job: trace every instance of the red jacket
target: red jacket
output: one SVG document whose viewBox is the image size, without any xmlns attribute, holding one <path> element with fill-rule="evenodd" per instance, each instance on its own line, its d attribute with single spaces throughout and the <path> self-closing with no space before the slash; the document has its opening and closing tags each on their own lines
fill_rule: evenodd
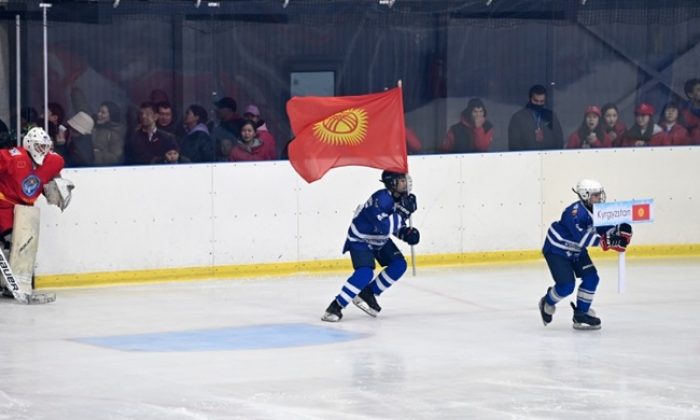
<svg viewBox="0 0 700 420">
<path fill-rule="evenodd" d="M 681 111 L 685 127 L 688 129 L 689 135 L 690 144 L 700 145 L 700 116 L 696 115 L 690 108 L 686 108 Z"/>
<path fill-rule="evenodd" d="M 662 144 L 665 145 L 690 145 L 690 139 L 688 131 L 684 126 L 676 122 L 669 130 L 665 122 L 661 122 L 660 125 L 663 131 L 662 132 L 663 139 Z"/>
<path fill-rule="evenodd" d="M 634 125 L 624 133 L 622 137 L 621 146 L 624 147 L 642 147 L 636 145 L 636 141 L 643 141 L 645 146 L 663 146 L 664 138 L 662 128 L 656 124 L 650 123 L 652 126 L 645 135 L 640 133 L 640 126 Z"/>
<path fill-rule="evenodd" d="M 570 136 L 567 143 L 566 148 L 572 149 L 583 148 L 583 142 L 580 135 L 579 130 L 575 130 Z M 603 135 L 603 139 L 596 137 L 596 140 L 588 144 L 590 148 L 605 148 L 612 147 L 612 142 L 611 138 L 607 135 Z"/>
<path fill-rule="evenodd" d="M 266 142 L 258 138 L 259 144 L 249 148 L 243 142 L 239 141 L 234 145 L 229 158 L 232 161 L 255 161 L 272 160 L 276 159 L 276 154 L 275 145 L 270 142 Z"/>
</svg>

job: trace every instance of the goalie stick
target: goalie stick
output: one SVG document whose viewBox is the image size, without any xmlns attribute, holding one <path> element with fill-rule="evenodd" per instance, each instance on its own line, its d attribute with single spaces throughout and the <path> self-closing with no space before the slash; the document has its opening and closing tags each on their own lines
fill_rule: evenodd
<svg viewBox="0 0 700 420">
<path fill-rule="evenodd" d="M 42 304 L 54 302 L 57 297 L 52 293 L 37 293 L 27 294 L 21 290 L 8 261 L 3 252 L 0 251 L 0 272 L 7 286 L 17 301 L 24 304 Z"/>
</svg>

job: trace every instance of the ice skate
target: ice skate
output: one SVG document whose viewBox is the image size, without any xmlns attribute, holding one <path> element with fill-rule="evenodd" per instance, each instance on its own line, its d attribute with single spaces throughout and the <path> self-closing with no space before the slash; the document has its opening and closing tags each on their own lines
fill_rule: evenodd
<svg viewBox="0 0 700 420">
<path fill-rule="evenodd" d="M 325 314 L 321 318 L 322 321 L 331 322 L 337 322 L 341 320 L 343 315 L 342 314 L 342 308 L 338 302 L 334 299 L 330 304 L 326 310 Z"/>
<path fill-rule="evenodd" d="M 601 319 L 595 316 L 595 312 L 591 309 L 585 312 L 578 310 L 575 304 L 571 301 L 571 305 L 574 311 L 573 318 L 573 328 L 580 330 L 597 330 L 601 328 Z"/>
<path fill-rule="evenodd" d="M 541 317 L 544 325 L 546 326 L 552 321 L 552 317 L 555 312 L 556 308 L 554 305 L 551 305 L 546 302 L 546 295 L 540 299 L 538 306 L 539 308 Z"/>
<path fill-rule="evenodd" d="M 378 304 L 376 300 L 375 296 L 372 290 L 371 286 L 366 286 L 352 301 L 356 306 L 372 317 L 376 317 L 381 310 L 381 308 Z"/>
</svg>

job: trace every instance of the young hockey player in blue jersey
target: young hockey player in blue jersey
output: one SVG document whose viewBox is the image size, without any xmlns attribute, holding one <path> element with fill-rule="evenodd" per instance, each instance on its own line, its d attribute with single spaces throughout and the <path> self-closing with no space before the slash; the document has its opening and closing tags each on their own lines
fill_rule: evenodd
<svg viewBox="0 0 700 420">
<path fill-rule="evenodd" d="M 343 286 L 340 292 L 330 304 L 322 318 L 323 321 L 336 322 L 342 318 L 342 309 L 352 302 L 371 317 L 376 317 L 381 310 L 375 297 L 381 294 L 399 280 L 406 270 L 407 266 L 406 259 L 390 238 L 392 234 L 411 245 L 417 244 L 420 238 L 419 231 L 415 228 L 406 225 L 410 215 L 417 210 L 416 196 L 407 192 L 408 183 L 406 174 L 384 171 L 380 177 L 386 188 L 375 192 L 363 206 L 358 207 L 348 231 L 343 253 L 349 251 L 354 271 Z M 375 260 L 384 268 L 373 280 Z"/>
<path fill-rule="evenodd" d="M 555 283 L 539 301 L 539 310 L 545 326 L 550 323 L 558 302 L 574 292 L 576 279 L 580 277 L 581 283 L 578 289 L 576 306 L 572 302 L 573 311 L 573 325 L 574 329 L 596 330 L 601 328 L 601 321 L 590 307 L 599 281 L 598 273 L 587 252 L 587 247 L 600 245 L 604 251 L 611 249 L 620 252 L 624 252 L 632 237 L 632 226 L 626 223 L 615 226 L 594 227 L 592 217 L 593 204 L 605 202 L 605 193 L 601 184 L 596 181 L 584 179 L 577 184 L 574 190 L 580 200 L 567 207 L 562 214 L 561 219 L 553 223 L 549 229 L 542 251 Z"/>
</svg>

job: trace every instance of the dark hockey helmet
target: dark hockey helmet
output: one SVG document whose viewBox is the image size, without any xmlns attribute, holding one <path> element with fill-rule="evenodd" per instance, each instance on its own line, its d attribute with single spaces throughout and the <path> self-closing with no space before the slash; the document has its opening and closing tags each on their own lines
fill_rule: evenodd
<svg viewBox="0 0 700 420">
<path fill-rule="evenodd" d="M 400 179 L 405 178 L 407 174 L 394 172 L 386 170 L 382 172 L 381 178 L 381 182 L 385 185 L 386 188 L 393 192 L 396 191 L 397 186 Z"/>
</svg>

